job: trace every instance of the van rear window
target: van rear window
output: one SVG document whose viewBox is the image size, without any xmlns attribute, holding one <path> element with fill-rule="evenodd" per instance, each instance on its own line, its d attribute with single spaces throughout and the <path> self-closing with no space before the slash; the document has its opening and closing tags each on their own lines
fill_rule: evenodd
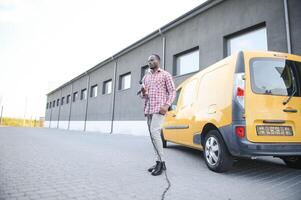
<svg viewBox="0 0 301 200">
<path fill-rule="evenodd" d="M 256 93 L 263 94 L 272 95 L 289 96 L 293 94 L 296 89 L 294 96 L 300 96 L 300 91 L 301 63 L 294 61 L 282 59 L 262 58 L 256 58 L 251 60 L 250 65 L 251 83 L 252 91 Z"/>
</svg>

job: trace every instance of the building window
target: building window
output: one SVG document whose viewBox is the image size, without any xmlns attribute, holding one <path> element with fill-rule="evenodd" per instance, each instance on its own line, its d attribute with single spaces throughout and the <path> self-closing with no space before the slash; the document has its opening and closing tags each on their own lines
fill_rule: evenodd
<svg viewBox="0 0 301 200">
<path fill-rule="evenodd" d="M 112 91 L 112 80 L 108 80 L 104 82 L 103 85 L 103 94 L 110 94 Z"/>
<path fill-rule="evenodd" d="M 124 90 L 130 88 L 131 84 L 131 73 L 127 73 L 122 75 L 121 75 L 119 79 L 119 88 L 120 90 Z"/>
<path fill-rule="evenodd" d="M 48 109 L 48 105 L 49 106 L 47 101 L 46 105 L 46 109 Z"/>
<path fill-rule="evenodd" d="M 81 91 L 81 95 L 80 99 L 82 100 L 86 100 L 87 98 L 87 89 L 82 89 Z"/>
<path fill-rule="evenodd" d="M 175 55 L 175 60 L 174 75 L 182 75 L 187 74 L 193 72 L 195 72 L 199 70 L 199 49 L 197 48 L 195 48 L 182 53 Z"/>
<path fill-rule="evenodd" d="M 49 108 L 51 108 L 51 102 L 49 102 Z"/>
<path fill-rule="evenodd" d="M 55 107 L 55 99 L 52 104 L 53 108 Z"/>
<path fill-rule="evenodd" d="M 268 50 L 267 43 L 267 38 L 266 27 L 261 27 L 263 28 L 258 28 L 254 30 L 242 33 L 243 34 L 235 34 L 234 36 L 227 38 L 227 56 L 229 56 L 242 50 L 261 50 L 266 51 Z"/>
<path fill-rule="evenodd" d="M 70 93 L 68 96 L 67 94 L 66 104 L 69 104 L 71 96 Z"/>
<path fill-rule="evenodd" d="M 75 102 L 77 100 L 78 96 L 78 92 L 74 92 L 73 95 L 73 102 Z"/>
<path fill-rule="evenodd" d="M 65 104 L 64 103 L 65 97 L 62 97 L 61 100 L 61 105 Z"/>
<path fill-rule="evenodd" d="M 141 76 L 140 80 L 142 80 L 142 79 L 149 69 L 149 67 L 150 66 L 146 65 L 142 67 L 141 68 Z"/>
<path fill-rule="evenodd" d="M 60 99 L 57 99 L 57 108 L 59 105 Z"/>
<path fill-rule="evenodd" d="M 90 97 L 97 97 L 97 94 L 98 88 L 97 84 L 92 86 L 91 87 Z"/>
</svg>

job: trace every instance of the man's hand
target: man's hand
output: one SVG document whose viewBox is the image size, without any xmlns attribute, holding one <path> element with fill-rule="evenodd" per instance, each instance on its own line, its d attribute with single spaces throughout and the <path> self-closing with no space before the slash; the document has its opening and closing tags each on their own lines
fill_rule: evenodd
<svg viewBox="0 0 301 200">
<path fill-rule="evenodd" d="M 141 89 L 142 93 L 142 96 L 145 97 L 147 96 L 147 92 L 145 88 L 143 88 Z"/>
<path fill-rule="evenodd" d="M 160 107 L 160 109 L 159 113 L 163 115 L 165 115 L 168 110 L 169 106 L 170 105 L 165 104 L 165 105 Z"/>
</svg>

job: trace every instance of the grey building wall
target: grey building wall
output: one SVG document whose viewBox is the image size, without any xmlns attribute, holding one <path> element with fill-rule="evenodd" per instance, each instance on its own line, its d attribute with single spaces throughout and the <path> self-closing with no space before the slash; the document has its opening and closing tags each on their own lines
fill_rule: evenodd
<svg viewBox="0 0 301 200">
<path fill-rule="evenodd" d="M 111 120 L 112 114 L 112 105 L 113 93 L 109 94 L 102 94 L 103 92 L 103 82 L 111 79 L 112 81 L 114 78 L 114 72 L 115 62 L 111 62 L 103 66 L 92 73 L 90 75 L 90 87 L 96 84 L 98 85 L 98 92 L 97 97 L 93 98 L 88 98 L 89 102 L 88 105 L 87 120 L 92 121 L 106 121 Z M 113 88 L 113 83 L 112 86 Z"/>
<path fill-rule="evenodd" d="M 131 88 L 125 90 L 121 90 L 117 89 L 116 91 L 115 108 L 115 114 L 114 120 L 144 120 L 143 109 L 143 104 L 142 99 L 135 95 L 140 88 L 139 82 L 141 79 L 141 67 L 146 65 L 146 62 L 150 54 L 155 53 L 162 57 L 162 45 L 163 45 L 161 37 L 157 37 L 149 42 L 129 52 L 118 59 L 117 64 L 117 87 L 120 79 L 120 75 L 124 74 L 131 71 Z"/>
<path fill-rule="evenodd" d="M 226 57 L 226 39 L 230 36 L 250 30 L 254 27 L 265 24 L 266 28 L 267 28 L 268 50 L 274 51 L 287 52 L 283 0 L 264 0 L 260 1 L 256 0 L 228 0 L 216 5 L 206 12 L 202 13 L 186 22 L 165 33 L 166 37 L 166 64 L 168 71 L 172 71 L 174 64 L 173 56 L 194 47 L 199 47 L 200 59 L 200 70 Z M 175 77 L 177 85 L 190 76 L 192 74 L 188 74 L 183 76 Z"/>
<path fill-rule="evenodd" d="M 80 98 L 81 89 L 88 88 L 88 99 L 87 121 L 109 121 L 112 119 L 113 101 L 113 94 L 102 95 L 103 81 L 112 79 L 114 88 L 114 74 L 115 62 L 117 62 L 116 81 L 116 93 L 114 105 L 114 121 L 127 121 L 144 120 L 142 100 L 137 97 L 136 93 L 140 88 L 138 83 L 141 77 L 141 67 L 146 65 L 147 58 L 152 53 L 158 53 L 165 62 L 165 69 L 172 74 L 175 63 L 175 55 L 196 47 L 199 47 L 199 58 L 200 70 L 226 57 L 226 42 L 228 38 L 262 26 L 266 26 L 268 50 L 273 51 L 288 52 L 287 47 L 287 41 L 285 25 L 284 0 L 228 0 L 220 1 L 207 1 L 208 5 L 215 4 L 214 6 L 169 29 L 166 25 L 162 29 L 162 35 L 157 34 L 155 37 L 133 49 L 125 53 L 118 53 L 115 58 L 97 69 L 86 75 L 81 75 L 79 79 L 72 81 L 73 92 L 77 90 Z M 288 0 L 288 6 L 292 53 L 301 55 L 301 1 L 297 0 Z M 81 121 L 85 120 L 87 100 L 79 100 L 72 102 L 71 117 L 71 121 Z M 126 90 L 119 90 L 118 86 L 121 75 L 131 71 L 131 88 Z M 46 110 L 46 120 L 57 120 L 58 116 L 58 108 L 56 105 L 55 108 Z M 60 112 L 60 120 L 67 120 L 69 115 L 68 105 L 64 105 Z M 98 83 L 98 96 L 95 98 L 90 98 L 90 86 Z M 177 86 L 184 80 L 195 73 L 192 73 L 173 77 Z M 53 101 L 60 97 L 60 88 L 58 90 L 48 95 L 47 102 Z M 62 96 L 66 96 L 70 89 L 70 84 L 62 89 Z M 165 53 L 163 53 L 163 36 L 165 40 Z M 90 78 L 89 89 L 87 86 L 88 75 Z M 183 20 L 183 17 L 177 20 Z M 178 23 L 176 19 L 174 24 Z"/>
<path fill-rule="evenodd" d="M 53 109 L 49 108 L 49 102 L 51 102 L 51 95 L 47 95 L 46 112 L 45 110 L 45 121 L 50 121 L 50 117 L 52 110 Z M 48 109 L 47 107 L 48 104 Z"/>
<path fill-rule="evenodd" d="M 291 39 L 292 53 L 294 54 L 301 55 L 301 1 L 299 0 L 288 0 L 288 8 L 290 24 L 291 34 Z"/>
<path fill-rule="evenodd" d="M 75 92 L 78 92 L 78 98 L 74 103 L 72 98 L 72 104 L 70 120 L 73 121 L 83 121 L 85 120 L 86 102 L 88 100 L 80 100 L 81 92 L 81 90 L 87 88 L 88 75 L 83 77 L 77 80 L 73 83 L 73 93 Z M 72 93 L 72 97 L 73 97 L 73 95 Z"/>
<path fill-rule="evenodd" d="M 64 104 L 62 105 L 60 105 L 60 110 L 59 115 L 60 113 L 59 120 L 62 121 L 68 121 L 69 119 L 71 103 L 73 101 L 70 101 L 67 105 L 66 101 L 67 103 L 67 95 L 71 95 L 72 97 L 72 89 L 71 85 L 69 85 L 63 88 L 62 89 L 62 97 L 64 97 Z M 62 99 L 61 100 L 62 102 Z"/>
<path fill-rule="evenodd" d="M 52 102 L 52 108 L 51 108 L 52 110 L 50 114 L 51 114 L 51 121 L 58 121 L 59 106 L 58 108 L 57 103 L 57 99 L 61 98 L 60 97 L 60 90 L 57 91 L 51 95 L 50 101 Z M 53 106 L 53 101 L 55 101 L 55 106 Z"/>
</svg>

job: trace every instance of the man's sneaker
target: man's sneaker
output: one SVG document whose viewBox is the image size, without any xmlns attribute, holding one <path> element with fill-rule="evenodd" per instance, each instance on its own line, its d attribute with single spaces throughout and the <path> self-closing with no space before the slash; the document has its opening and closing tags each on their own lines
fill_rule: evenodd
<svg viewBox="0 0 301 200">
<path fill-rule="evenodd" d="M 156 161 L 156 164 L 148 169 L 148 172 L 152 172 L 157 166 L 159 163 L 159 161 Z"/>
<path fill-rule="evenodd" d="M 152 173 L 150 173 L 154 176 L 156 176 L 161 175 L 164 170 L 166 170 L 166 167 L 165 162 L 159 162 L 159 163 Z"/>
</svg>

